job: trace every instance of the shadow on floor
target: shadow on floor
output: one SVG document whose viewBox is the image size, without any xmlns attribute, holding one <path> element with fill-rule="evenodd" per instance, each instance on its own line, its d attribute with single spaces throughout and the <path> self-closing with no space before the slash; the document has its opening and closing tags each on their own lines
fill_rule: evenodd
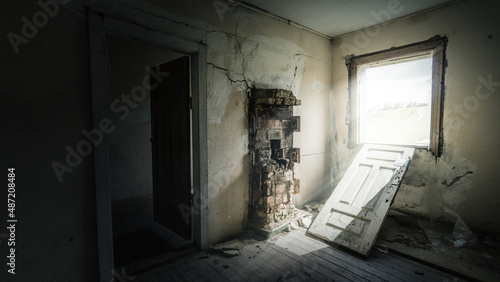
<svg viewBox="0 0 500 282">
<path fill-rule="evenodd" d="M 154 224 L 154 225 L 114 237 L 114 246 L 115 268 L 123 267 L 129 264 L 137 262 L 173 251 L 181 249 L 191 244 L 191 242 L 183 239 L 171 231 L 161 226 Z"/>
<path fill-rule="evenodd" d="M 184 239 L 169 229 L 158 224 L 153 219 L 153 200 L 152 195 L 147 195 L 119 201 L 112 204 L 113 224 L 113 240 L 115 269 L 121 268 L 126 266 L 163 255 L 176 252 L 193 246 L 192 241 Z"/>
</svg>

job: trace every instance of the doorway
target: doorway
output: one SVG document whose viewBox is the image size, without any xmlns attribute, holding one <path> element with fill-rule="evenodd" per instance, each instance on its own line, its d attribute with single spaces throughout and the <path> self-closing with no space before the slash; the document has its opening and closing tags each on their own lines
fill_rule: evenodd
<svg viewBox="0 0 500 282">
<path fill-rule="evenodd" d="M 193 205 L 187 209 L 184 206 L 184 212 L 190 215 L 192 231 L 191 241 L 200 249 L 208 249 L 207 192 L 208 181 L 207 158 L 207 114 L 206 71 L 206 59 L 207 53 L 206 46 L 197 38 L 183 39 L 183 34 L 177 34 L 174 28 L 168 29 L 173 24 L 165 19 L 148 15 L 139 16 L 133 13 L 122 16 L 120 20 L 113 17 L 108 10 L 101 10 L 97 13 L 91 9 L 89 13 L 89 30 L 91 73 L 92 105 L 92 114 L 93 126 L 98 126 L 103 122 L 114 125 L 110 120 L 113 115 L 121 116 L 124 121 L 129 121 L 129 125 L 133 126 L 134 114 L 133 110 L 138 108 L 140 104 L 131 102 L 126 96 L 122 97 L 120 92 L 120 100 L 111 99 L 109 89 L 110 77 L 112 70 L 109 63 L 108 36 L 114 36 L 183 54 L 190 56 L 189 64 L 192 104 L 192 171 L 192 185 Z M 104 134 L 102 143 L 94 148 L 94 167 L 96 194 L 96 205 L 98 250 L 100 281 L 109 281 L 117 275 L 124 275 L 124 269 L 115 269 L 112 214 L 112 171 L 110 165 L 112 161 L 110 138 L 109 134 Z M 156 25 L 149 27 L 147 23 L 139 26 L 131 22 L 137 22 L 137 17 L 149 20 L 155 17 L 155 23 L 159 23 L 172 33 L 168 34 L 154 30 Z M 135 88 L 135 99 L 142 103 L 139 88 L 134 87 L 130 90 L 130 97 Z M 135 113 L 138 120 L 148 115 Z M 128 54 L 137 57 L 143 54 Z M 129 111 L 124 109 L 126 104 Z"/>
<path fill-rule="evenodd" d="M 109 93 L 111 113 L 110 117 L 116 129 L 109 134 L 110 178 L 114 260 L 114 268 L 119 269 L 132 265 L 146 264 L 147 259 L 160 256 L 169 257 L 181 250 L 193 248 L 191 218 L 186 218 L 183 212 L 191 207 L 191 159 L 192 155 L 191 138 L 191 113 L 187 102 L 190 98 L 189 57 L 184 54 L 129 40 L 107 36 L 110 71 Z"/>
</svg>

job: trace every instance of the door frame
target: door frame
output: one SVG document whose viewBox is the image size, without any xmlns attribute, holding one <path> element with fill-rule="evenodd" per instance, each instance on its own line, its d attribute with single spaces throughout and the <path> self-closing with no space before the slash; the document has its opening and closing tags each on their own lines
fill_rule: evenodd
<svg viewBox="0 0 500 282">
<path fill-rule="evenodd" d="M 148 13 L 140 9 L 135 9 L 136 13 L 128 11 L 124 13 L 117 9 L 108 8 L 97 5 L 89 8 L 89 33 L 91 93 L 92 101 L 92 120 L 93 128 L 100 128 L 100 123 L 110 115 L 109 92 L 109 69 L 106 36 L 113 36 L 148 44 L 169 50 L 185 54 L 191 57 L 190 63 L 192 104 L 193 192 L 193 202 L 191 208 L 193 235 L 193 242 L 201 249 L 208 249 L 208 171 L 207 148 L 207 120 L 206 63 L 207 49 L 201 40 L 191 39 L 184 39 L 186 33 L 178 32 L 176 28 L 172 28 L 173 22 L 163 17 Z M 102 143 L 94 147 L 94 171 L 96 198 L 97 243 L 98 251 L 99 281 L 110 281 L 118 270 L 114 270 L 113 244 L 110 187 L 109 152 L 108 136 L 104 133 Z"/>
</svg>

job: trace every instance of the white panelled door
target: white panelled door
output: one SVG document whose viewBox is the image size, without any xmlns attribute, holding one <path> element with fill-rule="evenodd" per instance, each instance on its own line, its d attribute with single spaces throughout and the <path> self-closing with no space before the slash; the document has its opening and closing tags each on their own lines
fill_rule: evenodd
<svg viewBox="0 0 500 282">
<path fill-rule="evenodd" d="M 308 233 L 331 242 L 345 247 L 366 257 L 371 250 L 390 206 L 402 181 L 414 152 L 414 148 L 380 145 L 364 145 L 322 209 L 309 228 Z"/>
</svg>

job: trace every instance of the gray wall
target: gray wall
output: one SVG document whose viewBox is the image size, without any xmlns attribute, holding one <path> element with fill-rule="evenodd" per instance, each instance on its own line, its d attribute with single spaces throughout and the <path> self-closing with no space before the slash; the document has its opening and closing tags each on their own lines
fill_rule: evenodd
<svg viewBox="0 0 500 282">
<path fill-rule="evenodd" d="M 152 194 L 152 160 L 150 139 L 151 135 L 150 99 L 149 93 L 144 100 L 137 103 L 136 108 L 129 107 L 130 113 L 120 110 L 111 113 L 111 118 L 116 128 L 109 136 L 109 144 L 111 184 L 111 199 L 114 201 L 142 195 Z M 117 110 L 125 105 L 121 94 L 130 95 L 135 86 L 143 86 L 143 79 L 150 73 L 147 69 L 183 56 L 181 54 L 128 40 L 108 36 L 108 45 L 111 77 L 110 82 L 110 106 L 114 101 L 119 100 L 115 105 Z"/>
</svg>

